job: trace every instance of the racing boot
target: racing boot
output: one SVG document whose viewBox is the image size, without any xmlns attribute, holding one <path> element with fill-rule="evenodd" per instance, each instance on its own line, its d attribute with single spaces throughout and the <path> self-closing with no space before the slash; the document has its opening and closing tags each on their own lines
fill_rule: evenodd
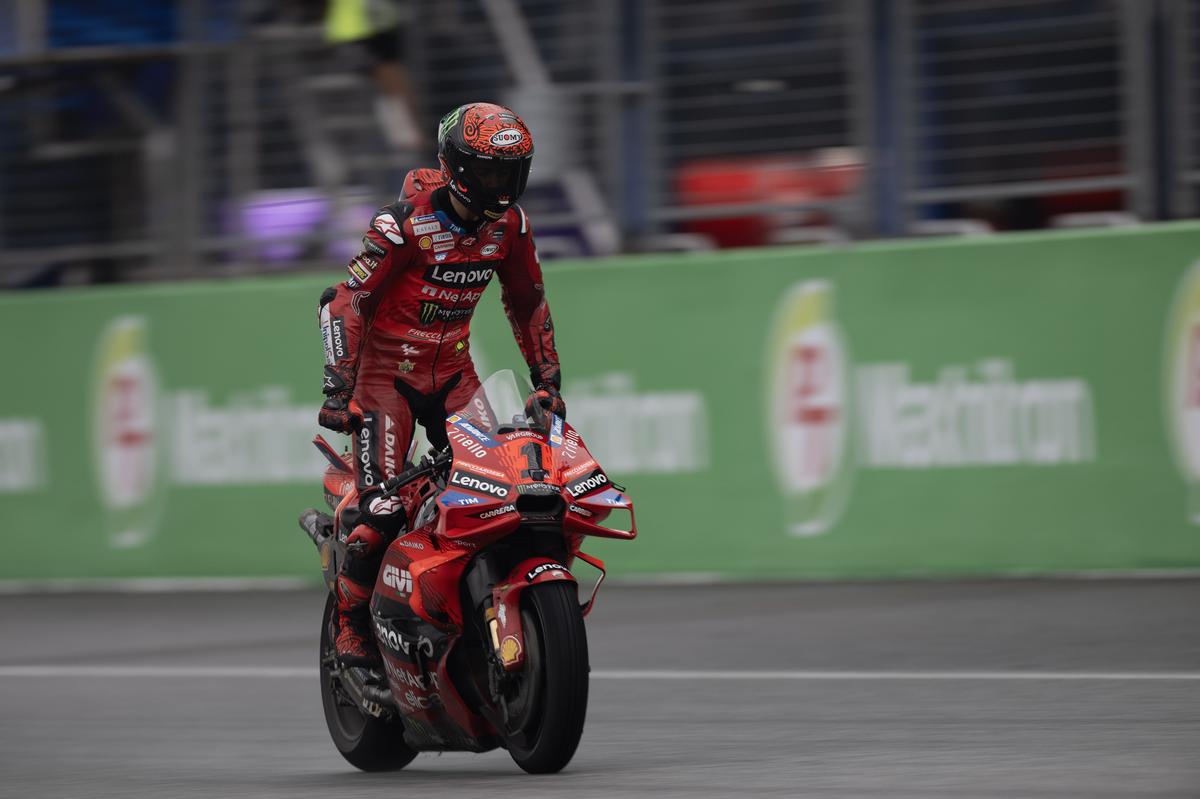
<svg viewBox="0 0 1200 799">
<path fill-rule="evenodd" d="M 373 587 L 355 582 L 343 573 L 337 576 L 337 601 L 336 612 L 338 631 L 335 646 L 338 661 L 345 666 L 358 666 L 369 667 L 379 663 L 380 657 L 369 629 L 369 601 Z"/>
</svg>

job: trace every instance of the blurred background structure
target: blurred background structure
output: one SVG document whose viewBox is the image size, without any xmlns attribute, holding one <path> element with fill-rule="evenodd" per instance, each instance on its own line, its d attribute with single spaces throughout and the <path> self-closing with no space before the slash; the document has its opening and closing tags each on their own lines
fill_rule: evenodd
<svg viewBox="0 0 1200 799">
<path fill-rule="evenodd" d="M 0 0 L 0 326 L 11 390 L 0 393 L 0 520 L 8 542 L 0 574 L 0 795 L 27 797 L 596 797 L 717 798 L 722 796 L 1196 798 L 1200 790 L 1200 221 L 1150 223 L 1200 217 L 1200 0 Z M 586 540 L 610 571 L 588 623 L 591 699 L 585 744 L 562 779 L 519 780 L 505 753 L 420 757 L 406 773 L 353 776 L 324 731 L 315 660 L 324 592 L 316 553 L 294 516 L 320 501 L 325 461 L 311 445 L 322 395 L 317 300 L 354 252 L 374 210 L 395 198 L 407 169 L 435 165 L 433 130 L 445 111 L 479 99 L 511 104 L 530 123 L 538 146 L 527 196 L 552 305 L 570 421 L 607 477 L 628 487 L 637 509 L 637 541 Z M 470 356 L 481 376 L 523 363 L 493 287 L 471 321 Z"/>
<path fill-rule="evenodd" d="M 534 184 L 525 202 L 537 222 L 545 258 L 927 235 L 979 235 L 1010 229 L 1118 225 L 1194 216 L 1200 212 L 1200 0 L 608 0 L 598 3 L 581 0 L 126 0 L 3 0 L 0 4 L 0 286 L 12 287 L 329 269 L 351 251 L 370 212 L 396 193 L 406 169 L 434 163 L 432 132 L 440 114 L 463 102 L 486 99 L 510 104 L 528 120 L 537 138 Z"/>
</svg>

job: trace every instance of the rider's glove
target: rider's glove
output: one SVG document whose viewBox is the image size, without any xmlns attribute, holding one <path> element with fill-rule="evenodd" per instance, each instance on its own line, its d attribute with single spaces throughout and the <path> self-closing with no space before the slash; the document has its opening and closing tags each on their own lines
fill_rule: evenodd
<svg viewBox="0 0 1200 799">
<path fill-rule="evenodd" d="M 565 419 L 566 413 L 565 404 L 557 388 L 550 384 L 541 384 L 529 397 L 526 404 L 526 415 L 531 419 L 538 419 L 548 412 L 555 414 Z"/>
<path fill-rule="evenodd" d="M 531 367 L 530 372 L 531 383 L 539 389 L 547 385 L 557 390 L 561 388 L 561 379 L 560 368 L 557 363 L 543 362 L 535 365 Z"/>
<path fill-rule="evenodd" d="M 557 363 L 544 362 L 532 366 L 530 371 L 531 382 L 537 387 L 526 403 L 526 416 L 532 420 L 539 420 L 547 410 L 564 418 L 566 414 L 565 404 L 560 396 L 559 389 L 561 385 L 560 367 Z"/>
<path fill-rule="evenodd" d="M 351 433 L 361 427 L 362 420 L 352 407 L 351 400 L 355 376 L 352 370 L 334 365 L 325 365 L 323 392 L 326 398 L 318 414 L 318 421 L 321 426 L 334 431 L 344 433 Z"/>
</svg>

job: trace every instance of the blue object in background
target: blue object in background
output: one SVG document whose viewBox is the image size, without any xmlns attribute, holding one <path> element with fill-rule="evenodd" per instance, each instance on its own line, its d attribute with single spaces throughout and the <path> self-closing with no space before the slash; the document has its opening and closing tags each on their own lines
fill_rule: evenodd
<svg viewBox="0 0 1200 799">
<path fill-rule="evenodd" d="M 176 3 L 159 0 L 125 0 L 121 3 L 98 3 L 93 0 L 50 0 L 47 4 L 47 41 L 49 47 L 58 48 L 112 45 L 140 45 L 171 42 L 178 38 L 177 10 Z"/>
<path fill-rule="evenodd" d="M 17 48 L 17 40 L 16 25 L 17 13 L 16 4 L 12 3 L 0 4 L 0 54 L 14 52 Z"/>
</svg>

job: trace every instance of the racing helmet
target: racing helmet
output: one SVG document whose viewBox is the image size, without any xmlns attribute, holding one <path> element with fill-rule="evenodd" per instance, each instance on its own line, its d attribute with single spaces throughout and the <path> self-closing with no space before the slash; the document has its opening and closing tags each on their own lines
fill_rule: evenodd
<svg viewBox="0 0 1200 799">
<path fill-rule="evenodd" d="M 439 160 L 451 194 L 472 212 L 491 220 L 499 219 L 508 209 L 514 206 L 526 187 L 534 150 L 532 135 L 520 117 L 506 107 L 489 103 L 471 103 L 459 107 L 447 114 L 440 122 L 438 136 Z"/>
</svg>

